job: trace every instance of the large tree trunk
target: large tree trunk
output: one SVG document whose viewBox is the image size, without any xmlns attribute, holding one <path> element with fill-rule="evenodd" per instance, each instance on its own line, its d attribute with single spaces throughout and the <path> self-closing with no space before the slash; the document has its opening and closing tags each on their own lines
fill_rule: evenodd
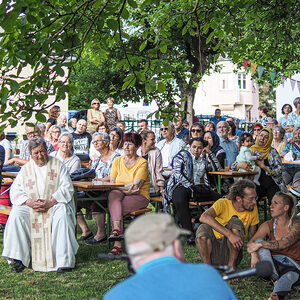
<svg viewBox="0 0 300 300">
<path fill-rule="evenodd" d="M 179 83 L 180 90 L 182 99 L 187 99 L 187 101 L 183 102 L 182 105 L 182 112 L 183 110 L 186 114 L 186 118 L 190 125 L 194 124 L 193 123 L 193 107 L 194 99 L 196 92 L 196 87 L 194 87 L 194 81 L 192 76 L 189 83 L 185 82 L 183 82 Z"/>
</svg>

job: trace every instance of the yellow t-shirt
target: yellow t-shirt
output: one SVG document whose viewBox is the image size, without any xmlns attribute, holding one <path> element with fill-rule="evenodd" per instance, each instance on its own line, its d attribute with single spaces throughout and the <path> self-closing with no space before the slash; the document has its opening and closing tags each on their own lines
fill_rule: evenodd
<svg viewBox="0 0 300 300">
<path fill-rule="evenodd" d="M 147 161 L 143 158 L 139 157 L 136 163 L 131 167 L 127 168 L 124 163 L 124 156 L 114 158 L 111 171 L 110 176 L 116 179 L 116 183 L 123 184 L 129 184 L 133 183 L 134 179 L 140 179 L 145 181 L 140 189 L 140 194 L 149 199 L 150 179 L 148 169 L 148 165 Z"/>
<path fill-rule="evenodd" d="M 225 227 L 231 218 L 235 215 L 241 220 L 244 225 L 245 231 L 245 238 L 246 240 L 248 234 L 248 230 L 250 226 L 253 226 L 259 223 L 257 206 L 255 205 L 253 211 L 249 211 L 245 210 L 246 211 L 240 212 L 236 211 L 232 204 L 232 201 L 225 198 L 222 198 L 218 200 L 212 205 L 212 207 L 215 211 L 216 215 L 216 221 L 218 221 L 221 225 Z M 223 237 L 223 235 L 218 232 L 214 230 L 213 231 L 214 233 L 216 238 L 218 239 Z"/>
</svg>

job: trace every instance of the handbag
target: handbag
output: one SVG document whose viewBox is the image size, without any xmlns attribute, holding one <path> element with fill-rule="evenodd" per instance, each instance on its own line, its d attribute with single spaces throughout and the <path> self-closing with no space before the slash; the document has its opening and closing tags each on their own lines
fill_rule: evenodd
<svg viewBox="0 0 300 300">
<path fill-rule="evenodd" d="M 70 176 L 72 181 L 90 181 L 96 177 L 96 173 L 94 169 L 82 168 L 81 168 L 70 174 Z"/>
</svg>

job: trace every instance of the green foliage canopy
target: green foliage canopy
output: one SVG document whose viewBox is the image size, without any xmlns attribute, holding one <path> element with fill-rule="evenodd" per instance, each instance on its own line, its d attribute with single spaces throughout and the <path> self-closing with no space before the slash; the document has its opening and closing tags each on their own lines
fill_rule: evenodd
<svg viewBox="0 0 300 300">
<path fill-rule="evenodd" d="M 149 0 L 69 0 L 23 0 L 17 1 L 3 0 L 0 6 L 0 23 L 3 30 L 0 31 L 0 68 L 1 72 L 0 91 L 1 104 L 0 115 L 2 121 L 15 125 L 19 118 L 26 122 L 34 113 L 37 120 L 43 121 L 46 108 L 45 100 L 49 94 L 55 96 L 55 102 L 65 98 L 66 94 L 76 93 L 76 89 L 68 81 L 72 68 L 80 59 L 83 53 L 91 54 L 97 66 L 111 55 L 111 48 L 120 51 L 115 67 L 124 77 L 121 90 L 131 89 L 138 95 L 147 95 L 148 99 L 156 99 L 163 115 L 164 107 L 172 114 L 172 106 L 165 107 L 165 101 L 174 101 L 175 96 L 188 99 L 192 103 L 198 81 L 217 59 L 220 55 L 232 57 L 235 62 L 241 63 L 243 57 L 248 58 L 277 72 L 282 72 L 288 76 L 299 69 L 299 1 L 295 0 L 278 1 L 246 0 L 175 0 L 171 1 Z M 29 66 L 33 73 L 24 79 L 22 70 Z"/>
</svg>

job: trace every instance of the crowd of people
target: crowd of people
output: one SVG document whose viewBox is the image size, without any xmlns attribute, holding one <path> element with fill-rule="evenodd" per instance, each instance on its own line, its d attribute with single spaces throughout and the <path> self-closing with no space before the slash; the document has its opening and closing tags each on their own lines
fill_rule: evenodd
<svg viewBox="0 0 300 300">
<path fill-rule="evenodd" d="M 293 162 L 300 159 L 300 97 L 294 99 L 295 113 L 290 105 L 284 105 L 282 109 L 283 117 L 277 121 L 269 115 L 267 107 L 259 106 L 260 119 L 247 133 L 237 128 L 233 117 L 221 117 L 221 109 L 216 109 L 214 117 L 204 125 L 196 119 L 190 127 L 180 114 L 160 125 L 160 137 L 150 130 L 146 119 L 139 120 L 137 132 L 128 132 L 119 112 L 114 106 L 114 98 L 107 98 L 108 109 L 102 113 L 99 109 L 101 101 L 93 99 L 86 120 L 71 119 L 68 124 L 66 116 L 60 114 L 60 107 L 54 106 L 50 109 L 49 118 L 45 124 L 25 128 L 27 138 L 21 145 L 19 157 L 15 157 L 8 141 L 1 135 L 0 157 L 5 171 L 19 171 L 11 188 L 12 210 L 5 229 L 3 257 L 13 260 L 12 270 L 20 272 L 31 264 L 33 270 L 67 272 L 74 268 L 78 243 L 74 240 L 76 220 L 81 230 L 79 241 L 91 246 L 110 239 L 115 242 L 109 254 L 116 255 L 123 253 L 121 238 L 124 231 L 123 218 L 130 212 L 147 207 L 152 196 L 162 196 L 162 212 L 173 214 L 180 230 L 170 225 L 178 234 L 158 251 L 164 254 L 156 257 L 168 256 L 170 244 L 178 253 L 183 250 L 175 243 L 181 229 L 188 236 L 188 244 L 195 244 L 204 263 L 227 265 L 234 270 L 242 259 L 244 240 L 248 238 L 248 250 L 252 258 L 251 263 L 252 267 L 260 260 L 272 261 L 274 267 L 272 278 L 276 284 L 269 299 L 278 299 L 289 292 L 293 284 L 299 280 L 300 268 L 300 243 L 299 220 L 295 215 L 295 200 L 287 194 L 289 185 L 294 194 L 300 196 L 300 169 Z M 82 168 L 95 170 L 95 180 L 124 185 L 109 192 L 95 192 L 95 197 L 99 197 L 99 206 L 96 202 L 78 201 L 76 213 L 73 198 L 74 190 L 70 178 L 71 174 Z M 208 172 L 219 171 L 225 168 L 241 172 L 252 171 L 253 175 L 236 181 L 225 179 L 219 195 L 215 178 Z M 215 203 L 200 216 L 201 225 L 196 228 L 188 206 L 190 201 L 202 202 L 210 200 Z M 267 196 L 270 205 L 272 220 L 263 223 L 257 231 L 258 220 L 257 198 Z M 82 212 L 83 208 L 91 212 L 97 226 L 96 235 L 90 230 Z M 105 209 L 110 212 L 113 227 L 109 237 L 105 232 Z M 135 257 L 137 249 L 144 251 L 147 247 L 128 245 L 128 255 Z M 159 242 L 144 235 L 140 237 L 148 246 Z M 156 226 L 168 221 L 158 218 Z M 128 234 L 136 238 L 140 233 Z M 143 227 L 143 233 L 152 228 Z M 182 260 L 180 252 L 175 258 Z M 226 287 L 230 296 L 232 291 Z"/>
</svg>

